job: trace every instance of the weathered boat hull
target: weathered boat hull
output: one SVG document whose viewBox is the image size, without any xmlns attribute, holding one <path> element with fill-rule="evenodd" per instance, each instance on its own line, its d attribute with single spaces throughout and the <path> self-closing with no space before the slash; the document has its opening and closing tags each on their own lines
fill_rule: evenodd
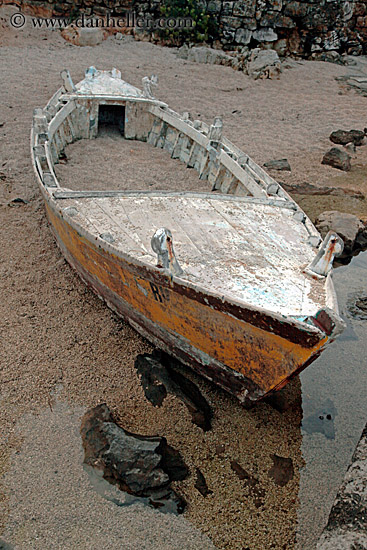
<svg viewBox="0 0 367 550">
<path fill-rule="evenodd" d="M 316 357 L 328 340 L 327 335 L 301 329 L 297 326 L 271 318 L 267 314 L 245 308 L 175 283 L 162 273 L 137 266 L 99 246 L 81 234 L 58 212 L 46 203 L 46 211 L 57 241 L 65 257 L 82 278 L 107 304 L 154 344 L 167 351 L 202 375 L 236 396 L 242 401 L 255 401 L 284 386 L 290 378 L 299 372 Z"/>
<path fill-rule="evenodd" d="M 288 194 L 247 155 L 222 136 L 222 121 L 217 117 L 211 127 L 198 120 L 191 122 L 188 113 L 180 115 L 152 97 L 150 87 L 156 81 L 143 78 L 144 93 L 123 81 L 118 71 L 100 72 L 92 67 L 87 70 L 85 79 L 75 87 L 66 71 L 63 75 L 63 85 L 44 108 L 35 110 L 31 135 L 31 157 L 38 184 L 45 201 L 47 215 L 62 253 L 86 283 L 113 309 L 149 340 L 243 401 L 255 401 L 279 389 L 317 357 L 324 348 L 343 328 L 330 275 L 332 257 L 322 264 L 329 250 L 319 246 L 321 239 L 312 223 Z M 165 149 L 170 156 L 195 169 L 200 180 L 206 180 L 218 199 L 215 207 L 210 198 L 198 194 L 182 199 L 192 201 L 184 227 L 192 216 L 200 234 L 207 242 L 204 248 L 195 244 L 170 214 L 169 204 L 143 190 L 131 195 L 133 223 L 126 210 L 128 193 L 105 189 L 83 192 L 60 188 L 54 168 L 67 144 L 80 139 L 94 139 L 98 133 L 98 123 L 116 113 L 125 138 L 146 141 L 150 146 Z M 159 218 L 180 238 L 185 250 L 186 273 L 173 272 L 148 252 L 148 241 L 158 229 L 152 220 L 143 227 L 139 218 L 142 193 L 149 196 L 145 213 L 161 208 Z M 206 267 L 217 264 L 217 260 L 232 268 L 206 277 Z M 177 196 L 168 197 L 178 213 L 182 209 Z M 261 236 L 259 230 L 247 235 L 251 226 L 266 228 Z M 220 235 L 225 235 L 226 246 L 232 247 L 226 256 Z M 236 279 L 242 272 L 240 290 L 236 293 Z M 210 249 L 219 252 L 214 258 L 204 255 Z M 210 228 L 217 230 L 214 241 L 209 239 Z M 249 256 L 244 264 L 243 245 Z M 199 212 L 199 201 L 208 201 Z M 223 207 L 232 203 L 231 213 Z M 235 214 L 236 204 L 244 206 Z M 201 225 L 201 218 L 206 216 L 206 225 Z M 256 294 L 251 294 L 257 281 Z M 231 284 L 219 286 L 230 279 Z"/>
</svg>

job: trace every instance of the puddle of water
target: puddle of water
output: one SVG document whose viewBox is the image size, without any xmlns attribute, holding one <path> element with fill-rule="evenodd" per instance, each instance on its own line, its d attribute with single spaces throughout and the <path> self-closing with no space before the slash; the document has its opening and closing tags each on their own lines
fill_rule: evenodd
<svg viewBox="0 0 367 550">
<path fill-rule="evenodd" d="M 367 352 L 367 321 L 355 315 L 349 304 L 356 302 L 356 296 L 366 296 L 367 251 L 353 258 L 351 264 L 336 268 L 333 277 L 338 297 L 341 315 L 347 323 L 347 329 L 321 356 L 301 374 L 303 406 L 302 440 L 302 453 L 307 465 L 301 470 L 300 485 L 300 505 L 298 517 L 298 547 L 303 550 L 312 550 L 326 522 L 332 505 L 366 421 L 367 413 L 366 400 L 367 374 L 366 362 Z"/>
</svg>

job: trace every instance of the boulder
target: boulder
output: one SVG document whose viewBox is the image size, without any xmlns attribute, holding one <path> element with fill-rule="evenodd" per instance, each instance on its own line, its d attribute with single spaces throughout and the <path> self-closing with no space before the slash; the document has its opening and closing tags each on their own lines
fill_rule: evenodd
<svg viewBox="0 0 367 550">
<path fill-rule="evenodd" d="M 274 31 L 273 29 L 269 28 L 261 28 L 253 32 L 253 39 L 259 42 L 274 42 L 278 40 L 278 36 Z"/>
<path fill-rule="evenodd" d="M 256 48 L 252 51 L 249 62 L 247 64 L 247 69 L 248 73 L 253 79 L 264 78 L 272 78 L 276 77 L 280 74 L 281 70 L 281 65 L 279 57 L 276 51 L 271 49 L 263 50 Z"/>
<path fill-rule="evenodd" d="M 234 58 L 221 50 L 216 49 L 203 46 L 194 47 L 190 48 L 185 44 L 177 50 L 177 56 L 180 58 L 199 63 L 215 64 L 231 66 Z"/>
<path fill-rule="evenodd" d="M 235 39 L 236 43 L 246 45 L 250 43 L 252 36 L 252 31 L 248 29 L 240 28 L 236 30 Z"/>
<path fill-rule="evenodd" d="M 365 135 L 364 131 L 356 130 L 344 131 L 346 130 L 338 130 L 330 133 L 330 139 L 333 143 L 342 145 L 346 145 L 352 142 L 356 146 L 362 146 Z"/>
<path fill-rule="evenodd" d="M 65 40 L 75 45 L 83 47 L 86 46 L 95 46 L 99 44 L 108 37 L 108 33 L 104 29 L 100 28 L 82 28 L 76 27 L 73 23 L 61 31 L 61 34 Z"/>
<path fill-rule="evenodd" d="M 322 164 L 331 166 L 338 169 L 345 171 L 351 171 L 351 161 L 350 163 L 351 158 L 349 154 L 335 147 L 333 147 L 325 154 L 322 160 Z"/>
<path fill-rule="evenodd" d="M 281 159 L 277 160 L 272 160 L 265 163 L 264 162 L 264 166 L 268 169 L 276 170 L 281 171 L 291 171 L 291 168 L 289 163 L 287 159 Z"/>
<path fill-rule="evenodd" d="M 81 429 L 82 440 L 85 453 L 84 463 L 102 470 L 105 478 L 112 483 L 117 484 L 120 489 L 134 495 L 144 497 L 150 497 L 151 501 L 158 500 L 162 495 L 162 489 L 166 500 L 170 498 L 174 501 L 179 501 L 178 509 L 184 508 L 184 501 L 170 489 L 170 482 L 185 479 L 189 472 L 179 453 L 169 446 L 165 438 L 157 436 L 145 436 L 129 433 L 115 423 L 109 409 L 106 404 L 101 404 L 86 412 L 82 420 Z"/>
<path fill-rule="evenodd" d="M 327 211 L 322 213 L 321 213 L 315 221 L 315 225 L 323 238 L 331 230 L 337 232 L 344 242 L 344 249 L 340 259 L 345 259 L 350 258 L 353 253 L 366 248 L 367 246 L 367 229 L 365 224 L 356 216 L 352 214 L 339 212 L 340 211 Z"/>
</svg>

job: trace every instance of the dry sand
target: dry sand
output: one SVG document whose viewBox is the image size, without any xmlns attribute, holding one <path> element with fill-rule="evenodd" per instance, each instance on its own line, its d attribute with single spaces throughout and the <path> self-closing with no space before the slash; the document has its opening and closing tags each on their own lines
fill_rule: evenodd
<svg viewBox="0 0 367 550">
<path fill-rule="evenodd" d="M 165 435 L 171 445 L 180 450 L 193 473 L 200 466 L 213 493 L 205 498 L 194 488 L 195 475 L 176 486 L 190 503 L 184 518 L 210 537 L 217 548 L 262 550 L 294 548 L 298 500 L 299 471 L 302 466 L 300 424 L 302 412 L 299 379 L 285 390 L 290 406 L 283 414 L 264 403 L 247 412 L 230 396 L 188 372 L 214 408 L 213 430 L 205 433 L 193 425 L 185 407 L 174 397 L 167 398 L 159 409 L 146 402 L 133 365 L 136 354 L 152 349 L 148 343 L 107 309 L 80 281 L 63 259 L 52 238 L 32 172 L 29 154 L 29 131 L 33 108 L 44 105 L 60 84 L 59 70 L 68 66 L 75 82 L 82 78 L 85 67 L 93 64 L 100 68 L 119 67 L 124 78 L 138 87 L 146 74 L 157 73 L 160 79 L 158 96 L 179 112 L 190 110 L 194 116 L 210 123 L 216 115 L 223 115 L 226 136 L 260 163 L 271 159 L 288 157 L 293 172 L 278 179 L 286 181 L 337 184 L 367 190 L 361 167 L 367 159 L 367 147 L 359 148 L 352 172 L 345 175 L 320 164 L 322 155 L 330 146 L 328 135 L 337 128 L 361 128 L 365 127 L 366 98 L 340 89 L 334 78 L 344 73 L 344 67 L 318 62 L 303 62 L 299 67 L 285 72 L 278 81 L 254 81 L 230 68 L 195 64 L 178 59 L 171 50 L 150 44 L 110 39 L 96 47 L 77 48 L 63 41 L 56 31 L 10 31 L 5 22 L 0 34 L 1 98 L 0 203 L 1 228 L 0 241 L 0 323 L 1 337 L 0 360 L 0 473 L 8 472 L 1 494 L 2 508 L 1 522 L 8 541 L 18 548 L 93 548 L 97 545 L 119 549 L 117 525 L 130 536 L 123 548 L 135 548 L 136 540 L 129 517 L 101 504 L 98 494 L 94 499 L 82 468 L 76 433 L 81 410 L 106 401 L 124 428 L 137 433 Z M 209 548 L 211 543 L 180 518 L 170 518 L 145 510 L 141 512 L 154 533 L 145 542 L 147 548 Z M 74 502 L 79 519 L 91 515 L 97 539 L 90 541 L 91 522 L 79 521 L 77 530 L 69 521 L 68 503 L 54 467 L 61 457 L 69 468 L 70 484 L 83 484 L 82 492 Z M 284 488 L 275 484 L 269 473 L 273 454 L 293 459 L 294 477 Z M 233 459 L 258 479 L 264 495 L 260 508 L 246 483 L 239 480 L 229 464 Z M 53 453 L 54 439 L 46 424 L 53 391 L 61 383 L 60 406 L 54 410 L 54 421 L 60 428 L 59 454 Z M 365 202 L 348 199 L 341 206 L 364 215 Z M 36 505 L 36 523 L 41 534 L 38 542 L 34 529 L 23 528 L 26 516 L 32 517 Z M 32 449 L 32 438 L 43 434 L 44 453 Z M 22 197 L 30 203 L 11 207 L 7 204 L 15 197 Z M 75 144 L 70 156 L 72 166 L 83 145 Z M 185 531 L 194 545 L 176 545 Z M 317 211 L 320 199 L 311 199 L 309 212 L 311 216 Z M 314 538 L 326 519 L 320 511 Z M 69 431 L 62 428 L 67 414 L 72 418 Z M 68 166 L 59 167 L 61 178 L 68 178 Z M 48 483 L 37 484 L 45 467 Z M 50 494 L 54 498 L 56 514 L 50 514 Z M 91 159 L 89 175 L 95 177 L 95 159 Z M 22 476 L 23 466 L 30 478 Z M 16 509 L 19 498 L 21 517 Z"/>
</svg>

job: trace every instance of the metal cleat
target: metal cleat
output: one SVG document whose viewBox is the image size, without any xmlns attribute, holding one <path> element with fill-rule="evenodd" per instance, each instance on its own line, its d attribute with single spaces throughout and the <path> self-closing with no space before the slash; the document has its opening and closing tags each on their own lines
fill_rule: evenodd
<svg viewBox="0 0 367 550">
<path fill-rule="evenodd" d="M 154 234 L 151 240 L 151 246 L 153 250 L 157 255 L 157 267 L 163 268 L 168 270 L 172 276 L 180 276 L 184 273 L 177 260 L 174 252 L 173 245 L 172 234 L 170 230 L 165 228 L 159 228 Z"/>
<path fill-rule="evenodd" d="M 344 246 L 343 241 L 339 235 L 333 231 L 329 231 L 321 245 L 317 254 L 313 261 L 305 268 L 305 273 L 320 278 L 324 277 L 331 271 L 334 258 L 338 256 L 342 253 Z"/>
</svg>

